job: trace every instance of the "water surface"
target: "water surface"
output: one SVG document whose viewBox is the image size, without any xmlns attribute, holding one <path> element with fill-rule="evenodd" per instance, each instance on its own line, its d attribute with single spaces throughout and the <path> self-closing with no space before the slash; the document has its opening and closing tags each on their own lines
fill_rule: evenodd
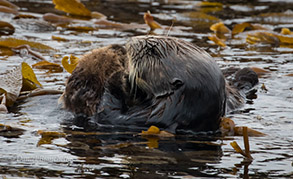
<svg viewBox="0 0 293 179">
<path fill-rule="evenodd" d="M 267 134 L 263 137 L 250 137 L 250 148 L 254 159 L 250 164 L 228 144 L 234 140 L 243 147 L 242 137 L 235 136 L 221 137 L 200 135 L 196 136 L 177 136 L 173 138 L 153 139 L 146 139 L 134 133 L 125 131 L 117 133 L 92 130 L 90 125 L 73 120 L 72 114 L 59 108 L 57 102 L 60 95 L 49 95 L 32 97 L 18 102 L 10 110 L 9 114 L 0 114 L 0 123 L 24 129 L 15 136 L 0 135 L 0 174 L 5 178 L 61 177 L 68 178 L 93 177 L 126 178 L 177 178 L 208 177 L 231 178 L 293 178 L 293 77 L 287 75 L 293 73 L 293 49 L 288 46 L 278 46 L 263 44 L 250 45 L 245 42 L 246 33 L 240 34 L 238 40 L 227 40 L 227 47 L 220 48 L 207 38 L 213 33 L 208 28 L 215 22 L 222 21 L 230 28 L 239 23 L 244 22 L 259 23 L 276 32 L 280 32 L 282 27 L 293 28 L 293 2 L 288 0 L 278 1 L 266 0 L 233 2 L 235 1 L 224 0 L 216 7 L 212 6 L 206 7 L 198 6 L 199 1 L 143 1 L 109 0 L 101 1 L 82 1 L 92 11 L 97 11 L 106 15 L 109 20 L 122 23 L 133 23 L 144 24 L 143 17 L 144 12 L 150 10 L 157 21 L 165 27 L 173 26 L 173 30 L 169 31 L 160 29 L 156 30 L 155 34 L 174 36 L 191 42 L 203 48 L 213 56 L 221 68 L 234 67 L 256 67 L 265 69 L 270 72 L 261 76 L 256 99 L 249 99 L 244 106 L 234 113 L 228 116 L 239 126 L 246 126 Z M 110 44 L 116 43 L 121 44 L 126 42 L 131 36 L 148 34 L 148 28 L 129 29 L 125 30 L 109 28 L 88 32 L 82 32 L 60 29 L 42 19 L 42 15 L 49 12 L 63 14 L 55 9 L 51 1 L 29 1 L 18 0 L 13 2 L 21 8 L 19 12 L 34 15 L 40 19 L 14 19 L 14 14 L 0 13 L 1 19 L 12 24 L 15 28 L 15 32 L 11 37 L 19 38 L 43 43 L 57 49 L 49 52 L 39 52 L 44 58 L 51 62 L 60 63 L 63 56 L 73 54 L 78 57 L 93 49 Z M 40 82 L 46 88 L 64 90 L 65 82 L 69 75 L 66 71 L 54 73 L 39 69 L 34 69 Z M 24 61 L 31 65 L 38 62 L 28 56 L 16 54 L 9 56 L 0 56 L 0 73 L 17 66 Z M 38 132 L 39 130 L 60 132 L 60 135 L 44 140 Z M 203 18 L 192 14 L 195 12 L 204 12 L 213 17 L 212 19 Z M 69 39 L 65 42 L 52 40 L 52 35 Z M 268 91 L 261 88 L 263 83 Z M 278 16 L 270 13 L 281 13 Z"/>
</svg>

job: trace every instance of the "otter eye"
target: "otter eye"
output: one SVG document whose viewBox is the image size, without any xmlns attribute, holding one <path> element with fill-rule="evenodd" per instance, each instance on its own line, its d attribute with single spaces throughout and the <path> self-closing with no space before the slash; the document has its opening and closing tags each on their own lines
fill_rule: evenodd
<svg viewBox="0 0 293 179">
<path fill-rule="evenodd" d="M 184 84 L 182 80 L 178 78 L 173 78 L 171 85 L 172 85 L 172 89 L 175 90 L 179 89 L 183 84 Z"/>
</svg>

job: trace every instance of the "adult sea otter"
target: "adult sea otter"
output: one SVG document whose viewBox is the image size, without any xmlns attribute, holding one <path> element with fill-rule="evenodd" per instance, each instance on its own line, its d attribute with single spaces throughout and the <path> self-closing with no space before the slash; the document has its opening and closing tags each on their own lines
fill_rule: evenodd
<svg viewBox="0 0 293 179">
<path fill-rule="evenodd" d="M 222 73 L 215 61 L 210 55 L 200 48 L 178 38 L 162 36 L 139 36 L 131 38 L 125 45 L 112 45 L 94 50 L 90 53 L 85 55 L 80 61 L 78 65 L 69 78 L 66 87 L 64 98 L 65 107 L 77 114 L 85 114 L 92 117 L 100 126 L 123 127 L 134 129 L 146 128 L 153 125 L 172 133 L 183 131 L 190 131 L 194 132 L 205 131 L 216 131 L 219 127 L 220 120 L 227 110 L 237 107 L 242 103 L 243 97 L 237 87 L 227 85 Z M 252 87 L 258 82 L 256 74 L 251 69 L 246 69 L 239 72 L 240 76 L 237 84 L 243 84 Z"/>
</svg>

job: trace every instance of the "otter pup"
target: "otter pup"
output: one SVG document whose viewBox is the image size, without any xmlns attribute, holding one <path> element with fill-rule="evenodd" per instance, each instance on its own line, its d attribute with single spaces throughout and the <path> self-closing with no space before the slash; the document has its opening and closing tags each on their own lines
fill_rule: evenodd
<svg viewBox="0 0 293 179">
<path fill-rule="evenodd" d="M 77 114 L 84 114 L 88 116 L 91 116 L 96 113 L 96 110 L 100 103 L 103 94 L 105 89 L 105 85 L 109 79 L 113 74 L 118 73 L 125 70 L 126 57 L 126 53 L 125 48 L 119 45 L 112 45 L 94 50 L 92 52 L 83 56 L 80 60 L 77 66 L 70 77 L 69 77 L 63 97 L 65 108 Z M 122 80 L 117 79 L 117 82 Z"/>
<path fill-rule="evenodd" d="M 145 128 L 154 125 L 164 130 L 174 133 L 182 131 L 190 131 L 194 132 L 205 131 L 217 131 L 221 118 L 226 113 L 226 104 L 228 103 L 229 110 L 234 108 L 241 104 L 243 97 L 236 87 L 227 87 L 223 74 L 214 60 L 210 55 L 200 48 L 178 38 L 161 36 L 138 36 L 130 39 L 125 46 L 121 45 L 113 45 L 95 50 L 91 53 L 84 56 L 68 80 L 64 95 L 65 107 L 75 113 L 82 113 L 89 116 L 93 115 L 94 120 L 101 126 L 128 127 L 132 129 L 137 128 Z M 227 95 L 232 98 L 227 101 Z"/>
</svg>

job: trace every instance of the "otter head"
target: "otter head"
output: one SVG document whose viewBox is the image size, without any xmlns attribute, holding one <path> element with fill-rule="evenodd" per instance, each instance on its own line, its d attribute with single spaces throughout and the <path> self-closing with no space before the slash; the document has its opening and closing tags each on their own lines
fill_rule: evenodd
<svg viewBox="0 0 293 179">
<path fill-rule="evenodd" d="M 166 37 L 148 36 L 139 36 L 131 39 L 126 45 L 126 49 L 128 56 L 129 62 L 129 79 L 133 90 L 137 86 L 149 95 L 157 97 L 167 95 L 173 93 L 174 89 L 178 89 L 179 87 L 183 85 L 184 81 L 181 79 L 185 69 L 185 65 L 178 57 L 178 50 L 183 50 L 178 48 L 178 44 L 179 42 L 175 41 L 171 38 Z"/>
<path fill-rule="evenodd" d="M 126 45 L 126 49 L 129 62 L 129 77 L 132 87 L 137 86 L 156 97 L 167 95 L 172 93 L 183 85 L 186 84 L 194 87 L 206 84 L 215 91 L 219 90 L 220 86 L 223 81 L 223 77 L 220 70 L 214 61 L 206 52 L 187 42 L 173 37 L 157 36 L 138 36 L 131 39 Z M 209 84 L 213 83 L 213 85 Z"/>
<path fill-rule="evenodd" d="M 226 97 L 225 92 L 225 80 L 218 66 L 212 58 L 204 51 L 188 42 L 173 37 L 157 36 L 140 36 L 131 38 L 126 47 L 129 69 L 129 80 L 134 91 L 137 87 L 145 92 L 154 101 L 152 111 L 156 111 L 156 114 L 151 114 L 147 122 L 156 124 L 160 123 L 167 128 L 189 128 L 194 131 L 211 130 L 217 129 L 219 125 L 220 117 L 224 114 Z"/>
</svg>

